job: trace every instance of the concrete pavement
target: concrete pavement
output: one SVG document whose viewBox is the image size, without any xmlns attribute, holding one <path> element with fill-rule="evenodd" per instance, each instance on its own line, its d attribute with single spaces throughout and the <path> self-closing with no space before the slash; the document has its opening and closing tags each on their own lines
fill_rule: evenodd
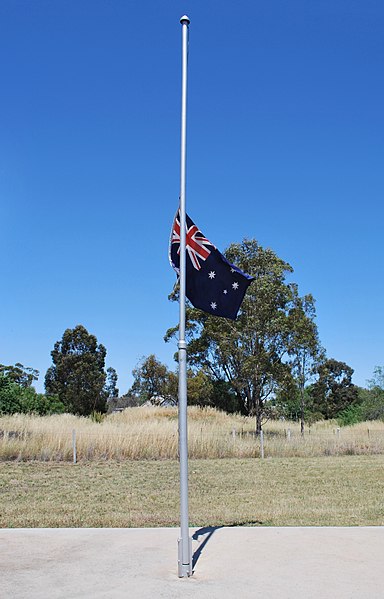
<svg viewBox="0 0 384 599">
<path fill-rule="evenodd" d="M 300 528 L 225 527 L 214 529 L 193 529 L 194 575 L 189 579 L 178 579 L 177 574 L 177 547 L 178 529 L 0 529 L 0 599 L 32 599 L 123 598 L 136 599 L 157 598 L 210 599 L 236 597 L 258 599 L 382 599 L 384 595 L 384 527 L 320 528 Z"/>
</svg>

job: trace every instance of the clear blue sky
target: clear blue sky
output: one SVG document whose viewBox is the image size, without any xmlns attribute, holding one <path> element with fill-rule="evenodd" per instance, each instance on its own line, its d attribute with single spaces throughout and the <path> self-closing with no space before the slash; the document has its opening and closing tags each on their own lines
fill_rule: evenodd
<svg viewBox="0 0 384 599">
<path fill-rule="evenodd" d="M 329 355 L 354 367 L 354 383 L 364 386 L 375 365 L 384 364 L 383 284 L 384 114 L 384 5 L 382 0 L 277 0 L 273 2 L 198 0 L 192 2 L 115 0 L 2 0 L 0 7 L 0 142 L 1 266 L 0 363 L 21 362 L 42 372 L 37 388 L 42 390 L 51 350 L 66 328 L 82 324 L 107 347 L 107 365 L 117 368 L 121 393 L 132 384 L 131 371 L 143 355 L 154 353 L 172 368 L 176 345 L 163 343 L 165 330 L 178 322 L 178 307 L 166 299 L 176 279 L 167 258 L 169 233 L 179 196 L 181 16 L 186 12 L 190 18 L 187 210 L 210 240 L 222 250 L 233 242 L 252 236 L 290 263 L 301 294 L 312 293 L 316 300 L 320 338 Z"/>
</svg>

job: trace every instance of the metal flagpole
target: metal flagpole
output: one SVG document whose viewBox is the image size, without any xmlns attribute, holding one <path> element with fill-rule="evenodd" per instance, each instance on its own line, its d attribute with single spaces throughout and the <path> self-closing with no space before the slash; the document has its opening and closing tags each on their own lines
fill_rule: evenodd
<svg viewBox="0 0 384 599">
<path fill-rule="evenodd" d="M 178 577 L 187 577 L 192 575 L 192 541 L 189 534 L 188 499 L 188 447 L 187 424 L 187 357 L 185 335 L 185 309 L 186 287 L 186 156 L 186 119 L 187 97 L 187 70 L 188 48 L 188 28 L 190 21 L 188 17 L 184 15 L 180 20 L 182 27 L 182 94 L 181 117 L 181 158 L 180 181 L 180 274 L 179 319 L 179 341 L 178 345 L 179 371 L 179 391 L 178 398 L 179 402 L 178 413 L 179 435 L 180 483 L 180 537 L 178 543 Z"/>
</svg>

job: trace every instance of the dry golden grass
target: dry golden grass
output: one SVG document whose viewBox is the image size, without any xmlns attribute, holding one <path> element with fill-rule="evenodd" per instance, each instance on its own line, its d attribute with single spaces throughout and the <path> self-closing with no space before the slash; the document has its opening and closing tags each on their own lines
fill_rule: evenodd
<svg viewBox="0 0 384 599">
<path fill-rule="evenodd" d="M 24 415 L 4 416 L 0 418 L 0 460 L 73 461 L 72 439 L 72 430 L 76 431 L 77 460 L 81 461 L 98 460 L 109 460 L 176 459 L 178 454 L 178 424 L 176 408 L 130 408 L 121 413 L 109 415 L 101 423 L 67 414 L 43 417 Z M 305 457 L 331 455 L 367 455 L 384 454 L 384 422 L 370 422 L 339 429 L 335 422 L 319 422 L 301 437 L 298 423 L 271 421 L 264 426 L 264 437 L 265 457 Z M 188 424 L 189 454 L 192 459 L 237 458 L 260 457 L 260 441 L 254 434 L 254 419 L 222 413 L 216 410 L 191 407 L 188 411 Z"/>
<path fill-rule="evenodd" d="M 0 418 L 0 527 L 64 527 L 177 526 L 179 521 L 178 419 L 176 409 L 136 408 L 108 416 L 100 423 L 70 415 L 40 417 L 17 415 Z M 254 436 L 254 420 L 209 409 L 188 408 L 190 471 L 190 519 L 193 526 L 214 525 L 384 525 L 384 425 L 380 421 L 338 429 L 336 422 L 318 423 L 301 438 L 298 423 L 270 422 L 265 426 L 265 460 L 255 459 L 260 457 L 260 440 Z M 78 464 L 72 464 L 72 430 L 76 431 Z"/>
<path fill-rule="evenodd" d="M 384 525 L 384 456 L 363 456 L 324 457 L 295 459 L 279 458 L 261 460 L 248 458 L 190 460 L 190 522 L 192 526 L 224 525 L 317 526 Z M 44 462 L 0 462 L 0 527 L 126 527 L 179 526 L 179 466 L 176 460 L 131 460 L 124 462 L 83 462 L 79 464 Z"/>
</svg>

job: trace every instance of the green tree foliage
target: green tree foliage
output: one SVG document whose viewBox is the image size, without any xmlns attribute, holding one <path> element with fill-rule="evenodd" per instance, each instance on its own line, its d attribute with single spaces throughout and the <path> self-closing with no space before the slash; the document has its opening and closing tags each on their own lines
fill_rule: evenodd
<svg viewBox="0 0 384 599">
<path fill-rule="evenodd" d="M 340 412 L 339 413 L 337 419 L 339 425 L 344 426 L 350 426 L 358 423 L 367 419 L 363 416 L 363 408 L 362 404 L 357 403 L 351 405 Z M 367 391 L 364 389 L 358 389 L 359 398 L 363 392 Z"/>
<path fill-rule="evenodd" d="M 39 371 L 32 368 L 23 366 L 24 365 L 20 363 L 16 363 L 13 367 L 13 365 L 8 366 L 0 364 L 0 375 L 4 375 L 11 381 L 24 388 L 31 387 L 33 381 L 37 380 L 39 375 Z"/>
<path fill-rule="evenodd" d="M 362 416 L 362 420 L 375 420 L 377 419 L 384 420 L 384 367 L 375 366 L 373 378 L 368 381 L 368 389 L 361 390 L 361 398 L 362 402 L 361 406 Z"/>
<path fill-rule="evenodd" d="M 107 370 L 107 377 L 105 387 L 106 396 L 108 401 L 118 398 L 119 394 L 119 390 L 117 387 L 117 383 L 118 377 L 117 373 L 115 369 L 110 366 Z"/>
<path fill-rule="evenodd" d="M 157 359 L 155 355 L 152 354 L 147 357 L 143 357 L 138 365 L 134 369 L 132 373 L 134 380 L 133 384 L 128 393 L 137 397 L 139 405 L 144 403 L 154 397 L 159 396 L 164 397 L 170 394 L 173 395 L 175 392 L 175 382 L 169 369 Z"/>
<path fill-rule="evenodd" d="M 36 393 L 35 388 L 28 386 L 24 386 L 15 382 L 8 376 L 0 375 L 0 414 L 31 413 L 41 415 L 56 413 L 61 413 L 65 411 L 64 406 L 56 397 L 47 396 L 43 394 Z"/>
<path fill-rule="evenodd" d="M 332 359 L 327 359 L 319 365 L 317 370 L 319 378 L 311 387 L 311 392 L 314 410 L 320 413 L 324 419 L 328 419 L 337 418 L 339 414 L 359 401 L 358 393 L 358 389 L 352 382 L 353 369 L 345 363 Z"/>
<path fill-rule="evenodd" d="M 242 405 L 239 399 L 239 395 L 234 390 L 228 381 L 221 379 L 216 379 L 212 378 L 212 390 L 210 398 L 210 405 L 220 410 L 230 413 L 240 413 L 242 410 Z"/>
<path fill-rule="evenodd" d="M 105 363 L 106 349 L 102 344 L 98 344 L 96 337 L 88 332 L 84 326 L 78 325 L 73 329 L 66 329 L 61 340 L 56 342 L 51 353 L 53 364 L 48 370 L 45 377 L 45 387 L 48 394 L 57 395 L 59 399 L 66 407 L 67 411 L 82 415 L 89 415 L 93 412 L 105 413 L 107 396 L 106 387 L 106 373 L 104 369 Z"/>
<path fill-rule="evenodd" d="M 292 336 L 296 320 L 289 315 L 298 303 L 297 286 L 286 282 L 286 276 L 292 272 L 292 267 L 277 256 L 272 250 L 263 248 L 254 240 L 245 240 L 240 244 L 232 244 L 225 253 L 228 260 L 255 277 L 246 294 L 237 321 L 214 317 L 194 308 L 187 307 L 187 332 L 189 364 L 193 367 L 202 368 L 215 380 L 227 382 L 236 396 L 236 402 L 242 413 L 256 416 L 256 431 L 260 432 L 263 418 L 268 417 L 269 410 L 268 401 L 290 371 L 286 356 L 293 351 Z M 166 340 L 177 334 L 177 327 L 166 331 Z M 175 292 L 170 299 L 178 299 Z"/>
<path fill-rule="evenodd" d="M 277 387 L 273 397 L 271 401 L 277 414 L 282 417 L 294 420 L 299 420 L 300 412 L 300 400 L 298 386 L 289 368 Z"/>
<path fill-rule="evenodd" d="M 380 366 L 376 366 L 374 370 L 373 377 L 373 378 L 368 381 L 368 388 L 372 390 L 373 389 L 377 389 L 383 392 L 384 392 L 384 367 Z"/>
<path fill-rule="evenodd" d="M 208 406 L 212 406 L 213 383 L 211 377 L 201 370 L 194 372 L 190 370 L 187 377 L 187 399 L 188 405 Z"/>
<path fill-rule="evenodd" d="M 298 408 L 297 413 L 300 419 L 301 429 L 301 434 L 304 434 L 304 427 L 305 421 L 309 414 L 308 406 L 309 395 L 305 391 L 305 387 L 314 375 L 323 355 L 323 351 L 320 344 L 317 328 L 315 321 L 316 316 L 314 299 L 312 295 L 308 294 L 300 298 L 296 290 L 293 301 L 293 305 L 289 313 L 291 333 L 289 344 L 289 358 L 290 372 L 288 376 L 290 386 L 288 397 L 298 400 Z"/>
<path fill-rule="evenodd" d="M 178 373 L 170 370 L 155 357 L 152 353 L 149 357 L 144 357 L 133 371 L 134 382 L 127 394 L 114 403 L 112 407 L 125 407 L 138 405 L 157 397 L 171 398 L 177 402 L 178 398 Z M 214 379 L 210 374 L 200 369 L 188 370 L 187 387 L 187 396 L 189 405 L 209 406 L 231 412 L 239 411 L 236 395 L 226 381 Z"/>
<path fill-rule="evenodd" d="M 311 395 L 311 384 L 304 388 L 304 401 L 301 395 L 299 386 L 292 376 L 287 376 L 287 379 L 284 384 L 279 387 L 272 402 L 276 409 L 276 414 L 289 420 L 299 421 L 302 422 L 302 409 L 304 403 L 304 422 L 307 424 L 311 424 L 316 421 L 323 418 L 321 413 L 315 413 L 313 406 L 313 399 Z"/>
<path fill-rule="evenodd" d="M 7 414 L 20 413 L 22 410 L 22 388 L 6 376 L 0 374 L 0 414 Z"/>
<path fill-rule="evenodd" d="M 44 414 L 49 413 L 52 407 L 52 402 L 43 395 L 36 393 L 35 389 L 31 386 L 34 380 L 37 380 L 39 372 L 31 367 L 25 367 L 19 362 L 14 365 L 0 365 L 0 414 L 29 413 Z"/>
<path fill-rule="evenodd" d="M 358 388 L 358 402 L 351 405 L 341 412 L 338 416 L 338 422 L 342 425 L 349 425 L 368 420 L 384 420 L 384 367 L 376 366 L 374 370 L 373 378 L 368 381 L 368 388 Z"/>
</svg>

